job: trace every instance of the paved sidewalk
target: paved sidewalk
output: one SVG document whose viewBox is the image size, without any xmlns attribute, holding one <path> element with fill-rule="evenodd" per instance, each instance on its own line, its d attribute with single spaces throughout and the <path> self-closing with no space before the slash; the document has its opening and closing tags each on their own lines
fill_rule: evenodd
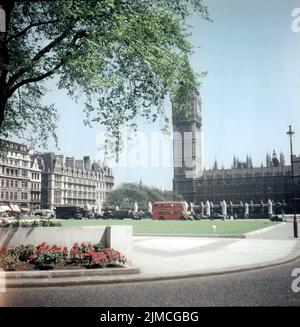
<svg viewBox="0 0 300 327">
<path fill-rule="evenodd" d="M 160 237 L 138 236 L 134 237 L 134 257 L 133 264 L 141 269 L 142 276 L 153 275 L 185 274 L 192 273 L 207 274 L 212 273 L 247 269 L 271 265 L 290 260 L 300 254 L 300 241 L 293 238 L 293 227 L 291 223 L 282 223 L 273 228 L 268 228 L 264 231 L 257 233 L 252 233 L 245 239 L 206 238 L 196 237 L 191 238 L 185 237 Z"/>
</svg>

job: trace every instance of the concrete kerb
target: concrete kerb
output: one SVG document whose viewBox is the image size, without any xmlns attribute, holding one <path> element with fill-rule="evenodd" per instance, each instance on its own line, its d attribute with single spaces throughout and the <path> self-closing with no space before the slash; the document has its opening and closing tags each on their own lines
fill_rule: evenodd
<svg viewBox="0 0 300 327">
<path fill-rule="evenodd" d="M 93 280 L 98 281 L 106 277 L 113 276 L 126 276 L 132 274 L 136 275 L 140 273 L 140 269 L 136 267 L 131 266 L 131 267 L 112 268 L 96 269 L 91 270 L 83 269 L 74 270 L 40 271 L 31 271 L 5 272 L 6 286 L 7 288 L 20 287 L 27 287 L 56 286 L 60 286 L 78 284 L 84 284 L 89 281 Z"/>
<path fill-rule="evenodd" d="M 161 234 L 141 233 L 137 233 L 133 235 L 135 236 L 139 236 L 156 237 L 186 237 L 205 238 L 229 238 L 244 239 L 246 238 L 246 234 L 183 234 Z"/>
<path fill-rule="evenodd" d="M 245 238 L 249 238 L 247 237 L 251 236 L 264 233 L 265 232 L 275 229 L 282 225 L 286 224 L 286 222 L 282 222 L 277 224 L 276 224 L 272 226 L 270 226 L 260 229 L 250 232 L 244 234 Z"/>
</svg>

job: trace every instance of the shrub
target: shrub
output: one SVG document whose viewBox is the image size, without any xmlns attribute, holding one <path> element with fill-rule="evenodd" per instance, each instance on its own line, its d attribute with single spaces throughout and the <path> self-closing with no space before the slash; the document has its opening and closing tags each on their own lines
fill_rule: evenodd
<svg viewBox="0 0 300 327">
<path fill-rule="evenodd" d="M 49 225 L 47 226 L 52 227 L 60 227 L 62 224 L 60 222 L 50 221 L 49 220 Z"/>
<path fill-rule="evenodd" d="M 8 219 L 7 218 L 3 218 L 1 221 L 0 226 L 2 228 L 8 228 L 10 225 L 10 223 Z"/>
<path fill-rule="evenodd" d="M 78 242 L 74 244 L 70 251 L 69 260 L 69 261 L 75 265 L 84 265 L 88 263 L 89 261 L 89 257 L 88 252 L 93 249 L 93 245 L 90 243 L 85 242 L 79 243 Z"/>
<path fill-rule="evenodd" d="M 91 249 L 88 252 L 88 261 L 85 265 L 86 267 L 95 268 L 100 267 L 104 267 L 108 262 L 107 256 L 102 252 L 97 252 Z"/>
<path fill-rule="evenodd" d="M 114 266 L 123 265 L 126 263 L 126 259 L 119 251 L 109 248 L 104 248 L 102 251 L 102 252 L 107 258 L 107 265 Z"/>
<path fill-rule="evenodd" d="M 26 228 L 37 227 L 60 227 L 62 223 L 58 222 L 52 221 L 45 219 L 42 220 L 26 221 L 19 220 L 15 220 L 11 222 L 2 220 L 0 227 L 5 228 L 11 227 L 14 228 L 22 227 Z"/>
<path fill-rule="evenodd" d="M 53 269 L 57 263 L 62 262 L 66 264 L 69 263 L 82 267 L 91 268 L 95 268 L 109 266 L 118 266 L 126 264 L 126 258 L 119 251 L 109 248 L 105 248 L 99 243 L 95 244 L 84 242 L 74 244 L 70 251 L 69 251 L 67 247 L 62 248 L 60 245 L 55 245 L 51 246 L 44 242 L 38 246 L 30 245 L 21 245 L 13 249 L 0 248 L 0 268 L 1 268 L 7 271 L 15 270 L 20 261 L 24 262 L 26 261 L 39 269 Z"/>
<path fill-rule="evenodd" d="M 68 262 L 69 258 L 69 251 L 67 247 L 64 247 L 62 251 L 62 260 L 66 263 Z"/>
<path fill-rule="evenodd" d="M 101 252 L 103 249 L 103 245 L 102 247 L 101 243 L 95 243 L 97 244 L 93 244 L 93 250 L 96 252 Z"/>
<path fill-rule="evenodd" d="M 120 252 L 113 249 L 104 248 L 100 243 L 93 244 L 85 242 L 81 243 L 75 243 L 73 247 L 71 248 L 69 258 L 68 257 L 69 262 L 75 265 L 79 265 L 85 267 L 103 267 L 107 265 L 114 266 L 120 265 L 124 265 L 126 261 L 126 257 L 122 256 Z"/>
<path fill-rule="evenodd" d="M 18 256 L 19 260 L 23 262 L 26 261 L 27 261 L 35 254 L 36 250 L 36 246 L 29 244 L 31 245 L 21 245 L 15 248 L 15 252 Z"/>
<path fill-rule="evenodd" d="M 19 259 L 17 254 L 15 253 L 13 249 L 1 249 L 0 252 L 0 268 L 1 268 L 6 271 L 14 271 L 19 263 Z"/>
<path fill-rule="evenodd" d="M 71 249 L 71 255 L 75 255 L 74 257 L 76 263 L 86 267 L 93 268 L 109 266 L 115 266 L 124 265 L 126 262 L 126 258 L 120 252 L 113 249 L 108 248 L 104 248 L 99 244 L 93 244 L 95 245 L 89 244 L 83 243 L 80 245 L 76 245 L 74 253 Z"/>
<path fill-rule="evenodd" d="M 34 255 L 30 257 L 30 262 L 34 264 L 36 268 L 41 269 L 52 269 L 54 268 L 56 263 L 60 262 L 63 258 L 63 252 L 61 246 L 57 245 L 53 245 L 52 247 L 44 242 L 43 243 L 37 246 L 37 249 Z"/>
</svg>

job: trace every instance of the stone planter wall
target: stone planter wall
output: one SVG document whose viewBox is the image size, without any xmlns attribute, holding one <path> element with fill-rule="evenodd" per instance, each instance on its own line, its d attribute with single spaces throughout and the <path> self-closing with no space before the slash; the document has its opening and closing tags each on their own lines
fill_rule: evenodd
<svg viewBox="0 0 300 327">
<path fill-rule="evenodd" d="M 55 244 L 69 247 L 72 247 L 75 242 L 89 242 L 96 243 L 100 242 L 103 246 L 113 248 L 119 251 L 126 256 L 128 264 L 132 264 L 132 226 L 127 226 L 94 226 L 72 227 L 53 227 L 15 228 L 0 228 L 0 247 L 15 247 L 24 244 L 24 245 L 29 244 L 37 245 L 43 242 L 53 245 Z"/>
</svg>

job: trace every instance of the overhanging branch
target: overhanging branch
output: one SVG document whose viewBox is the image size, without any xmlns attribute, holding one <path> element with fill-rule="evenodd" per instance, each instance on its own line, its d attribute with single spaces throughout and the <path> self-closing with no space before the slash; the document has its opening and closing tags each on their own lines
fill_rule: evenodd
<svg viewBox="0 0 300 327">
<path fill-rule="evenodd" d="M 76 33 L 72 40 L 64 57 L 50 70 L 49 71 L 37 76 L 31 77 L 23 80 L 16 84 L 9 90 L 8 97 L 9 97 L 18 89 L 24 85 L 31 83 L 34 83 L 42 80 L 53 75 L 54 74 L 65 64 L 69 57 L 71 53 L 71 50 L 72 46 L 75 46 L 78 48 L 80 46 L 76 46 L 76 43 L 77 40 L 83 38 L 86 34 L 87 33 L 83 30 Z"/>
<path fill-rule="evenodd" d="M 18 72 L 11 76 L 7 83 L 10 88 L 18 79 L 35 65 L 45 54 L 49 52 L 58 44 L 65 38 L 67 37 L 71 30 L 71 28 L 69 28 L 62 33 L 55 39 L 37 53 L 32 60 L 32 64 L 26 67 L 21 68 Z"/>
<path fill-rule="evenodd" d="M 44 25 L 51 24 L 59 22 L 59 20 L 48 20 L 50 21 L 38 22 L 32 23 L 28 25 L 28 26 L 18 33 L 9 37 L 8 36 L 7 42 L 9 42 L 13 39 L 15 39 L 22 36 L 23 35 L 27 33 L 31 28 Z"/>
</svg>

